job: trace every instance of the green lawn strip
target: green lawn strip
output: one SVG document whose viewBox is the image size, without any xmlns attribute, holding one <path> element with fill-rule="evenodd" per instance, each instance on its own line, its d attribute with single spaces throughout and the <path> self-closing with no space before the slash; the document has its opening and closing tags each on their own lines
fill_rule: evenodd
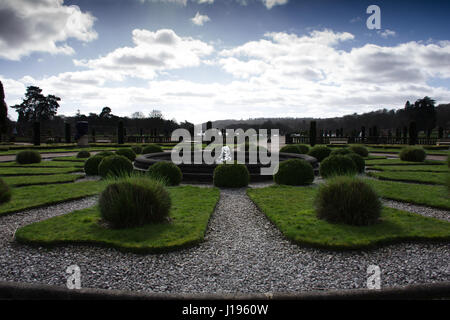
<svg viewBox="0 0 450 320">
<path fill-rule="evenodd" d="M 428 185 L 388 181 L 384 180 L 384 181 L 373 179 L 366 179 L 366 182 L 373 186 L 380 196 L 384 198 L 398 201 L 405 202 L 437 208 L 450 210 L 450 199 L 447 188 L 445 186 L 435 185 Z"/>
<path fill-rule="evenodd" d="M 440 173 L 448 172 L 449 170 L 447 165 L 390 165 L 384 165 L 382 166 L 371 166 L 370 169 L 372 169 L 380 171 L 401 171 L 422 172 L 442 172 Z"/>
<path fill-rule="evenodd" d="M 0 176 L 4 176 L 37 175 L 43 175 L 60 174 L 64 174 L 82 171 L 82 168 L 69 167 L 63 168 L 54 168 L 48 167 L 50 168 L 28 167 L 0 167 Z"/>
<path fill-rule="evenodd" d="M 86 182 L 59 184 L 54 184 L 38 186 L 29 186 L 17 188 L 12 188 L 12 196 L 11 201 L 0 205 L 0 215 L 8 214 L 29 209 L 50 205 L 94 195 L 99 193 L 104 187 L 104 183 L 97 181 L 86 181 Z"/>
<path fill-rule="evenodd" d="M 440 165 L 445 164 L 445 161 L 427 160 L 423 162 L 415 162 L 403 161 L 399 159 L 388 159 L 384 158 L 386 159 L 374 159 L 366 160 L 366 165 Z"/>
<path fill-rule="evenodd" d="M 78 158 L 75 156 L 65 156 L 63 157 L 56 157 L 52 158 L 52 161 L 59 162 L 76 162 L 84 164 L 84 163 L 87 159 Z"/>
<path fill-rule="evenodd" d="M 62 153 L 67 153 L 83 151 L 95 152 L 96 151 L 114 151 L 120 149 L 119 147 L 88 147 L 84 148 L 73 148 L 75 149 L 67 148 L 45 149 L 30 148 L 30 149 L 35 150 L 41 153 L 41 154 Z M 24 150 L 7 150 L 9 151 L 4 151 L 0 152 L 0 156 L 3 155 L 14 155 Z"/>
<path fill-rule="evenodd" d="M 21 176 L 3 177 L 2 179 L 9 185 L 13 187 L 19 187 L 31 185 L 39 185 L 61 183 L 66 183 L 73 182 L 84 177 L 83 175 L 67 174 L 56 174 L 54 175 L 49 175 L 27 176 Z"/>
<path fill-rule="evenodd" d="M 384 149 L 382 148 L 378 148 L 368 147 L 369 152 L 372 153 L 383 153 L 396 154 L 398 155 L 401 150 L 402 149 L 388 148 Z M 448 154 L 448 150 L 425 150 L 427 154 L 432 155 L 442 155 L 447 156 Z M 403 146 L 406 147 L 408 146 Z"/>
<path fill-rule="evenodd" d="M 196 244 L 203 241 L 209 219 L 219 198 L 219 190 L 215 188 L 203 188 L 188 186 L 168 188 L 172 201 L 170 216 L 172 220 L 170 223 L 156 224 L 150 224 L 142 227 L 118 230 L 109 229 L 99 224 L 100 214 L 97 206 L 53 218 L 23 227 L 16 232 L 16 240 L 23 243 L 39 245 L 57 245 L 73 243 L 102 245 L 128 251 L 147 253 L 153 253 L 173 250 Z"/>
<path fill-rule="evenodd" d="M 317 189 L 316 187 L 299 187 L 273 186 L 259 189 L 248 189 L 247 193 L 252 200 L 280 230 L 290 240 L 301 245 L 331 249 L 359 249 L 379 246 L 379 245 L 413 240 L 422 241 L 450 241 L 450 223 L 391 208 L 383 208 L 381 222 L 371 226 L 358 227 L 341 224 L 332 224 L 317 218 L 315 212 L 313 204 Z"/>
<path fill-rule="evenodd" d="M 390 171 L 386 171 L 384 172 L 367 172 L 367 175 L 377 178 L 381 180 L 389 180 L 409 182 L 425 183 L 441 185 L 445 185 L 448 177 L 446 173 L 428 172 L 410 172 L 406 171 L 402 172 Z"/>
<path fill-rule="evenodd" d="M 28 164 L 20 164 L 14 161 L 15 162 L 4 162 L 0 163 L 0 168 L 17 167 L 39 168 L 47 168 L 51 167 L 56 168 L 64 168 L 71 167 L 75 168 L 82 167 L 84 166 L 84 162 L 79 162 L 57 161 L 41 161 L 40 163 Z"/>
</svg>

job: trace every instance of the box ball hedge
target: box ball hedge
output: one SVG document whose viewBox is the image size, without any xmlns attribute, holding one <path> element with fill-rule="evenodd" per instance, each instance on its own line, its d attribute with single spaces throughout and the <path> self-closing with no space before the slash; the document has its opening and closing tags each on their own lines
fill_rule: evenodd
<svg viewBox="0 0 450 320">
<path fill-rule="evenodd" d="M 142 147 L 140 146 L 132 146 L 131 148 L 134 152 L 136 155 L 137 155 L 142 153 Z"/>
<path fill-rule="evenodd" d="M 348 157 L 351 159 L 352 159 L 356 166 L 358 174 L 359 173 L 364 173 L 365 171 L 365 161 L 363 157 L 358 154 L 354 153 L 351 153 L 345 156 Z"/>
<path fill-rule="evenodd" d="M 314 173 L 313 168 L 310 163 L 304 160 L 300 159 L 291 159 L 286 161 L 282 161 L 279 165 L 278 171 L 274 176 L 275 183 L 283 185 L 287 185 L 298 186 L 307 185 L 311 184 L 314 180 Z"/>
<path fill-rule="evenodd" d="M 41 161 L 41 157 L 40 153 L 34 150 L 26 150 L 19 152 L 16 156 L 16 162 L 20 164 L 27 164 L 40 163 Z"/>
<path fill-rule="evenodd" d="M 86 175 L 93 176 L 98 175 L 98 167 L 100 163 L 103 159 L 104 157 L 97 155 L 94 156 L 87 159 L 84 165 L 84 170 Z"/>
<path fill-rule="evenodd" d="M 365 226 L 374 224 L 378 222 L 382 209 L 382 205 L 378 195 L 370 185 L 358 178 L 346 176 L 340 176 L 327 180 L 328 181 L 320 186 L 315 199 L 315 208 L 317 217 L 332 223 L 339 223 L 356 226 Z"/>
<path fill-rule="evenodd" d="M 143 147 L 142 154 L 146 154 L 155 153 L 163 152 L 163 150 L 161 146 L 154 144 L 150 144 Z"/>
<path fill-rule="evenodd" d="M 230 164 L 225 163 L 219 165 L 214 169 L 213 178 L 213 182 L 216 187 L 234 188 L 247 187 L 249 182 L 250 178 L 249 171 L 245 165 L 236 163 Z"/>
<path fill-rule="evenodd" d="M 109 176 L 120 176 L 130 174 L 133 170 L 133 165 L 131 161 L 127 158 L 123 156 L 117 155 L 112 156 L 104 157 L 98 166 L 98 173 L 101 177 L 105 178 Z"/>
<path fill-rule="evenodd" d="M 136 153 L 131 149 L 133 148 L 124 148 L 116 151 L 116 154 L 119 155 L 123 156 L 127 158 L 131 161 L 134 161 L 136 158 Z"/>
<path fill-rule="evenodd" d="M 279 152 L 288 153 L 303 154 L 307 154 L 309 151 L 309 147 L 305 145 L 299 144 L 295 144 L 297 145 L 287 145 L 281 148 Z"/>
<path fill-rule="evenodd" d="M 347 155 L 353 152 L 350 149 L 346 148 L 338 148 L 340 149 L 336 149 L 331 152 L 330 155 Z"/>
<path fill-rule="evenodd" d="M 97 152 L 96 156 L 105 157 L 114 155 L 114 153 L 110 151 L 103 151 L 98 153 Z"/>
<path fill-rule="evenodd" d="M 79 158 L 89 158 L 91 156 L 90 152 L 83 150 L 79 152 L 78 152 L 76 157 Z"/>
<path fill-rule="evenodd" d="M 161 182 L 149 178 L 141 177 L 133 177 L 116 181 L 108 185 L 100 195 L 99 202 L 99 206 L 102 219 L 108 223 L 111 228 L 119 229 L 137 227 L 152 223 L 161 223 L 167 221 L 171 206 L 171 200 L 169 194 Z"/>
<path fill-rule="evenodd" d="M 174 186 L 179 185 L 181 182 L 183 177 L 181 169 L 178 166 L 171 162 L 162 161 L 152 165 L 148 170 L 149 176 L 160 179 L 166 182 L 167 185 Z"/>
<path fill-rule="evenodd" d="M 353 152 L 364 158 L 367 157 L 368 157 L 369 153 L 368 149 L 366 147 L 358 145 L 354 146 L 352 146 L 348 149 Z"/>
<path fill-rule="evenodd" d="M 329 156 L 332 151 L 329 147 L 323 146 L 314 146 L 313 149 L 312 147 L 308 153 L 308 155 L 309 155 L 315 158 L 320 162 Z"/>
<path fill-rule="evenodd" d="M 424 161 L 426 157 L 426 153 L 424 149 L 420 147 L 408 147 L 404 148 L 400 151 L 399 156 L 402 161 L 418 162 L 422 162 Z"/>
<path fill-rule="evenodd" d="M 5 183 L 3 179 L 0 178 L 0 204 L 3 204 L 8 202 L 11 200 L 12 194 L 10 187 Z"/>
<path fill-rule="evenodd" d="M 354 162 L 350 157 L 342 155 L 331 155 L 324 159 L 320 164 L 319 170 L 320 174 L 323 178 L 329 178 L 334 176 L 343 175 L 355 175 L 358 171 L 356 166 Z"/>
</svg>

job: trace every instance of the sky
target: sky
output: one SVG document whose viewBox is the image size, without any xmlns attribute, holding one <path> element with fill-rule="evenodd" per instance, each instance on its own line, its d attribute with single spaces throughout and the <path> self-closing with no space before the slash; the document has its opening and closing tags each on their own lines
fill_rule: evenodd
<svg viewBox="0 0 450 320">
<path fill-rule="evenodd" d="M 0 80 L 4 85 L 7 105 L 12 106 L 21 102 L 29 85 L 39 86 L 45 94 L 54 94 L 61 98 L 58 115 L 74 116 L 79 109 L 82 114 L 99 113 L 107 105 L 115 115 L 130 116 L 136 111 L 147 115 L 154 109 L 161 110 L 165 118 L 200 123 L 211 120 L 281 117 L 305 117 L 326 118 L 381 109 L 401 109 L 407 100 L 414 101 L 428 95 L 440 103 L 450 103 L 450 18 L 450 1 L 299 0 L 0 0 Z M 369 29 L 366 22 L 374 13 L 366 11 L 372 4 L 380 8 L 380 29 Z M 9 107 L 9 117 L 15 121 L 17 113 Z"/>
</svg>

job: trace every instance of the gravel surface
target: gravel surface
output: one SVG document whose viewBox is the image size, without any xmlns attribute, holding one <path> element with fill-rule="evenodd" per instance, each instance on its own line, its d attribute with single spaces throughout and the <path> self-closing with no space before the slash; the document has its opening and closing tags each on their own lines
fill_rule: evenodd
<svg viewBox="0 0 450 320">
<path fill-rule="evenodd" d="M 394 208 L 419 214 L 425 216 L 447 221 L 450 222 L 450 212 L 446 210 L 433 208 L 406 203 L 391 200 L 383 199 L 382 201 L 385 206 Z"/>
<path fill-rule="evenodd" d="M 81 287 L 122 289 L 138 291 L 177 293 L 246 293 L 297 292 L 315 290 L 365 288 L 367 281 L 367 266 L 378 265 L 381 269 L 381 287 L 402 286 L 412 284 L 440 282 L 450 280 L 449 264 L 450 248 L 449 244 L 400 244 L 369 251 L 336 252 L 298 247 L 283 238 L 281 234 L 254 205 L 245 194 L 245 189 L 222 189 L 220 200 L 209 224 L 205 242 L 196 247 L 166 254 L 142 255 L 123 253 L 113 249 L 84 246 L 67 246 L 49 249 L 24 246 L 11 241 L 15 228 L 56 215 L 93 205 L 97 198 L 92 198 L 0 217 L 0 280 L 31 282 L 65 286 L 67 279 L 66 268 L 74 263 L 81 267 Z"/>
</svg>

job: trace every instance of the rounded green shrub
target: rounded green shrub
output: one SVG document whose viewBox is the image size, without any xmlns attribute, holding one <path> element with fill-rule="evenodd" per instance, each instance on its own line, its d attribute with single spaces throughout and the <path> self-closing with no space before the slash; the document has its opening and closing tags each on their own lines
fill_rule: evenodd
<svg viewBox="0 0 450 320">
<path fill-rule="evenodd" d="M 315 158 L 320 162 L 329 156 L 332 150 L 328 147 L 324 146 L 314 146 L 313 149 L 312 147 L 308 153 L 308 155 L 309 155 Z"/>
<path fill-rule="evenodd" d="M 372 187 L 360 179 L 346 176 L 340 176 L 329 180 L 320 186 L 315 201 L 316 216 L 320 219 L 326 220 L 331 223 L 341 223 L 356 226 L 365 226 L 373 224 L 377 222 L 381 214 L 382 206 L 379 197 Z"/>
<path fill-rule="evenodd" d="M 96 156 L 105 157 L 114 155 L 114 153 L 110 151 L 101 151 L 103 152 L 98 152 L 100 153 L 96 154 Z"/>
<path fill-rule="evenodd" d="M 349 157 L 341 155 L 331 155 L 326 158 L 321 162 L 319 170 L 320 174 L 323 178 L 328 178 L 333 176 L 346 175 L 353 175 L 357 173 L 357 169 L 356 165 L 353 160 Z"/>
<path fill-rule="evenodd" d="M 309 147 L 305 145 L 297 144 L 295 145 L 287 145 L 281 148 L 280 151 L 281 152 L 288 153 L 303 154 L 307 154 L 309 151 Z"/>
<path fill-rule="evenodd" d="M 0 178 L 0 204 L 3 204 L 8 202 L 11 200 L 12 194 L 10 187 L 5 183 L 3 179 Z"/>
<path fill-rule="evenodd" d="M 213 181 L 214 185 L 218 187 L 233 188 L 238 188 L 248 186 L 250 178 L 249 172 L 247 168 L 244 164 L 238 164 L 236 163 L 232 164 L 228 164 L 224 163 L 217 166 L 214 171 L 213 176 Z"/>
<path fill-rule="evenodd" d="M 134 161 L 136 157 L 136 153 L 130 148 L 124 148 L 116 151 L 116 154 L 119 155 L 123 156 L 127 158 L 131 161 Z"/>
<path fill-rule="evenodd" d="M 358 173 L 364 173 L 365 171 L 365 161 L 363 157 L 358 154 L 354 153 L 351 153 L 345 156 L 348 157 L 353 160 L 356 166 Z"/>
<path fill-rule="evenodd" d="M 90 156 L 90 152 L 83 150 L 79 152 L 78 153 L 76 157 L 79 158 L 89 158 Z"/>
<path fill-rule="evenodd" d="M 171 199 L 169 194 L 162 183 L 156 180 L 143 177 L 132 177 L 130 178 L 120 179 L 108 185 L 100 195 L 99 202 L 99 206 L 102 219 L 107 222 L 113 228 L 119 229 L 137 227 L 147 224 L 167 221 L 171 205 Z"/>
<path fill-rule="evenodd" d="M 330 155 L 347 155 L 353 152 L 349 149 L 345 148 L 338 148 L 340 149 L 336 149 L 331 152 Z"/>
<path fill-rule="evenodd" d="M 348 149 L 351 149 L 349 150 L 359 155 L 364 158 L 367 157 L 368 157 L 369 153 L 368 149 L 366 147 L 358 145 L 354 145 L 356 146 L 352 146 Z"/>
<path fill-rule="evenodd" d="M 140 146 L 132 146 L 131 148 L 134 152 L 136 155 L 137 155 L 142 153 L 142 147 Z"/>
<path fill-rule="evenodd" d="M 32 150 L 26 150 L 19 152 L 16 156 L 16 162 L 20 164 L 27 164 L 40 163 L 41 161 L 41 156 L 39 152 Z"/>
<path fill-rule="evenodd" d="M 127 158 L 123 156 L 117 155 L 110 156 L 104 157 L 98 166 L 98 174 L 103 177 L 112 176 L 118 176 L 130 174 L 133 170 L 133 165 L 131 161 Z"/>
<path fill-rule="evenodd" d="M 426 153 L 424 149 L 420 147 L 407 147 L 402 149 L 399 155 L 400 159 L 403 161 L 418 162 L 422 162 L 424 161 L 426 157 Z"/>
<path fill-rule="evenodd" d="M 163 152 L 163 150 L 161 146 L 154 144 L 150 144 L 143 147 L 142 154 L 146 154 L 155 153 Z"/>
<path fill-rule="evenodd" d="M 148 173 L 151 177 L 158 178 L 164 181 L 171 186 L 179 185 L 181 183 L 183 175 L 181 170 L 178 166 L 171 162 L 162 161 L 152 165 L 149 169 Z"/>
<path fill-rule="evenodd" d="M 277 184 L 298 186 L 303 185 L 307 185 L 311 184 L 314 180 L 314 172 L 312 167 L 310 163 L 304 160 L 300 159 L 291 159 L 286 161 L 282 161 L 279 165 L 278 172 L 274 176 L 274 180 Z"/>
<path fill-rule="evenodd" d="M 98 167 L 100 163 L 103 159 L 104 157 L 97 155 L 94 156 L 87 159 L 84 165 L 84 170 L 86 175 L 93 176 L 98 175 Z"/>
</svg>

